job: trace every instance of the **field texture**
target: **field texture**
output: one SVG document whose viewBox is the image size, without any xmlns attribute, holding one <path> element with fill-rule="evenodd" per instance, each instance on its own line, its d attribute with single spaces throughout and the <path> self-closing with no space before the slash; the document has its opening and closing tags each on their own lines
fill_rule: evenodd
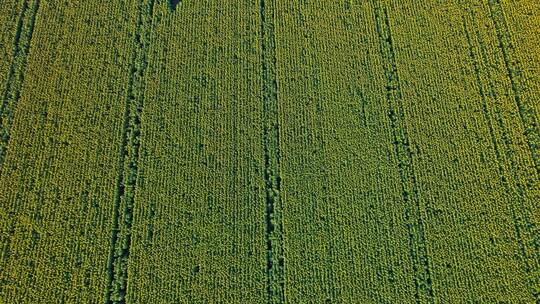
<svg viewBox="0 0 540 304">
<path fill-rule="evenodd" d="M 108 0 L 3 0 L 0 6 L 0 303 L 271 303 L 517 303 L 540 304 L 540 2 L 533 0 L 339 0 L 333 1 L 297 0 Z"/>
</svg>

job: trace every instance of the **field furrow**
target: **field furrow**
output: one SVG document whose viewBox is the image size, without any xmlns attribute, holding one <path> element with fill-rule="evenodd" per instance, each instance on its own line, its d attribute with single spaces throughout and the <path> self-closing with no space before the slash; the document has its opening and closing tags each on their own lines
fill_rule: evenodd
<svg viewBox="0 0 540 304">
<path fill-rule="evenodd" d="M 40 0 L 25 0 L 21 9 L 17 24 L 15 31 L 15 36 L 13 40 L 13 46 L 12 61 L 10 66 L 2 96 L 0 107 L 0 174 L 2 173 L 2 169 L 6 154 L 10 137 L 10 129 L 13 123 L 14 116 L 14 112 L 20 99 L 22 85 L 24 81 L 24 75 L 29 51 L 34 30 L 35 21 L 38 13 Z"/>
<path fill-rule="evenodd" d="M 501 182 L 507 195 L 511 198 L 512 203 L 508 205 L 509 212 L 512 216 L 516 241 L 519 247 L 519 254 L 522 266 L 528 277 L 525 279 L 532 295 L 537 302 L 540 295 L 538 273 L 539 275 L 539 230 L 537 221 L 534 215 L 534 201 L 538 199 L 539 182 L 531 171 L 523 168 L 523 161 L 516 152 L 515 140 L 507 121 L 501 113 L 504 112 L 502 101 L 505 97 L 497 92 L 494 76 L 488 67 L 490 63 L 490 56 L 486 49 L 486 44 L 479 29 L 471 31 L 470 26 L 464 16 L 464 30 L 467 40 L 478 89 L 482 100 L 482 107 L 485 120 L 489 127 L 491 139 Z M 475 14 L 471 9 L 470 16 L 470 22 L 477 22 Z M 507 61 L 503 52 L 504 64 L 507 68 Z M 500 45 L 500 37 L 497 36 L 498 41 Z M 521 111 L 518 106 L 516 111 Z M 523 121 L 521 114 L 519 118 Z M 510 98 L 515 100 L 515 96 Z M 531 163 L 534 158 L 530 158 Z"/>
<path fill-rule="evenodd" d="M 375 1 L 374 6 L 374 16 L 376 21 L 381 57 L 384 61 L 383 66 L 386 83 L 386 98 L 389 107 L 388 114 L 391 124 L 391 130 L 394 148 L 394 157 L 397 157 L 403 200 L 406 206 L 405 217 L 409 235 L 409 248 L 415 274 L 416 298 L 417 303 L 434 303 L 434 296 L 428 251 L 423 211 L 418 196 L 418 188 L 413 161 L 413 155 L 410 145 L 410 139 L 408 133 L 405 114 L 403 108 L 401 87 L 393 43 L 392 32 L 389 21 L 387 8 Z"/>
<path fill-rule="evenodd" d="M 37 12 L 39 1 L 34 2 L 35 8 L 33 17 L 30 6 L 32 1 L 24 0 L 19 8 L 20 12 L 17 16 L 17 21 L 14 25 L 14 35 L 13 40 L 10 66 L 7 74 L 5 86 L 0 106 L 0 177 L 2 173 L 2 166 L 4 162 L 10 136 L 8 132 L 13 121 L 14 111 L 16 104 L 20 98 L 20 92 L 24 76 L 24 66 L 26 63 L 32 34 L 35 21 L 35 15 Z M 16 220 L 10 218 L 7 234 L 2 240 L 2 262 L 7 262 L 10 255 L 11 242 L 14 236 L 16 227 Z M 19 7 L 14 6 L 14 10 Z M 30 22 L 30 29 L 28 23 L 28 22 Z"/>
<path fill-rule="evenodd" d="M 274 15 L 275 5 L 273 0 L 261 0 L 260 5 L 261 27 L 261 41 L 263 94 L 264 150 L 265 171 L 264 176 L 266 187 L 266 225 L 268 293 L 269 303 L 284 303 L 284 285 L 283 270 L 284 264 L 283 249 L 281 192 L 279 122 L 279 109 L 277 95 L 275 34 L 274 29 Z"/>
<path fill-rule="evenodd" d="M 129 284 L 126 302 L 181 303 L 268 303 L 268 284 L 266 225 L 266 191 L 264 149 L 263 93 L 260 2 L 239 1 L 226 6 L 220 2 L 184 1 L 172 12 L 165 3 L 156 1 L 154 35 L 150 48 L 144 109 L 142 113 L 139 179 L 133 211 L 132 242 L 128 264 Z"/>
<path fill-rule="evenodd" d="M 121 100 L 129 72 L 129 55 L 131 51 L 128 29 L 135 24 L 128 13 L 119 18 L 108 14 L 112 12 L 120 16 L 125 7 L 106 1 L 94 3 L 82 2 L 65 6 L 53 1 L 41 1 L 32 36 L 32 45 L 25 60 L 24 83 L 21 84 L 20 97 L 10 130 L 9 152 L 6 156 L 0 179 L 0 189 L 2 250 L 6 253 L 0 262 L 0 298 L 16 303 L 63 302 L 101 303 L 106 289 L 106 268 L 112 223 L 114 184 L 116 179 L 118 147 L 117 139 L 121 133 L 123 108 L 114 106 L 111 101 Z"/>
<path fill-rule="evenodd" d="M 280 98 L 281 154 L 285 265 L 284 273 L 286 299 L 288 303 L 379 302 L 414 301 L 414 283 L 408 251 L 406 226 L 403 219 L 404 209 L 401 191 L 394 185 L 399 185 L 399 176 L 394 159 L 389 155 L 392 144 L 387 111 L 381 107 L 380 97 L 384 96 L 386 83 L 377 49 L 364 48 L 365 45 L 379 45 L 372 10 L 367 3 L 336 3 L 280 3 L 276 12 L 278 94 Z"/>
<path fill-rule="evenodd" d="M 506 19 L 504 10 L 499 0 L 487 0 L 491 19 L 495 28 L 496 33 L 503 56 L 508 78 L 509 78 L 514 99 L 517 105 L 527 141 L 539 179 L 540 179 L 540 128 L 536 111 L 533 105 L 529 104 L 530 101 L 522 97 L 526 84 L 523 77 L 523 73 L 519 59 L 515 54 L 515 49 L 513 39 Z"/>
<path fill-rule="evenodd" d="M 425 207 L 428 249 L 436 301 L 470 301 L 492 302 L 503 298 L 511 302 L 519 302 L 531 297 L 526 291 L 526 277 L 519 260 L 519 244 L 516 239 L 512 209 L 520 204 L 519 196 L 507 193 L 501 178 L 497 153 L 504 160 L 503 169 L 509 166 L 503 133 L 496 118 L 501 115 L 508 125 L 512 124 L 512 134 L 513 148 L 520 146 L 515 120 L 520 118 L 506 99 L 493 99 L 488 80 L 481 71 L 501 72 L 504 62 L 496 60 L 497 47 L 492 48 L 491 40 L 484 48 L 493 54 L 489 64 L 484 64 L 479 55 L 475 56 L 479 74 L 475 70 L 467 35 L 471 40 L 475 54 L 480 54 L 474 29 L 480 30 L 484 38 L 497 38 L 484 25 L 490 19 L 482 16 L 465 31 L 463 13 L 467 11 L 467 5 L 460 3 L 449 3 L 439 10 L 436 4 L 421 4 L 402 1 L 391 11 L 404 14 L 391 14 L 397 61 L 401 80 L 404 109 L 410 131 L 411 145 L 415 158 L 415 169 L 420 198 Z M 530 159 L 527 149 L 518 149 L 515 156 L 519 161 L 519 171 L 524 169 Z M 494 79 L 499 96 L 503 96 L 505 77 Z M 487 120 L 481 92 L 485 95 L 488 110 L 492 121 Z M 474 12 L 485 11 L 482 6 L 470 5 Z M 482 79 L 483 91 L 478 90 L 478 74 Z M 497 103 L 503 105 L 499 112 L 493 107 Z M 504 277 L 513 279 L 487 279 L 493 277 Z M 521 273 L 514 277 L 508 273 Z M 486 224 L 479 225 L 474 222 L 479 221 Z M 497 149 L 493 148 L 496 137 Z M 497 221 L 487 220 L 496 217 Z"/>
<path fill-rule="evenodd" d="M 0 45 L 3 47 L 0 47 L 0 85 L 2 90 L 4 90 L 6 84 L 7 76 L 11 67 L 11 63 L 13 62 L 13 44 L 16 30 L 20 16 L 20 12 L 24 1 L 14 0 L 9 0 L 4 2 L 0 8 Z"/>
<path fill-rule="evenodd" d="M 183 303 L 280 304 L 313 303 L 485 303 L 540 304 L 540 16 L 540 0 L 351 0 L 329 1 L 301 0 L 121 0 L 4 0 L 0 5 L 0 303 Z"/>
<path fill-rule="evenodd" d="M 117 180 L 114 206 L 114 218 L 111 239 L 111 249 L 109 255 L 107 267 L 108 275 L 108 288 L 106 294 L 106 303 L 126 303 L 125 299 L 128 282 L 128 262 L 131 244 L 131 233 L 136 186 L 139 172 L 141 122 L 146 82 L 146 69 L 148 65 L 148 52 L 149 52 L 155 0 L 139 2 L 139 15 L 134 35 L 134 43 L 130 74 L 127 86 L 127 92 L 118 168 L 120 169 Z"/>
</svg>

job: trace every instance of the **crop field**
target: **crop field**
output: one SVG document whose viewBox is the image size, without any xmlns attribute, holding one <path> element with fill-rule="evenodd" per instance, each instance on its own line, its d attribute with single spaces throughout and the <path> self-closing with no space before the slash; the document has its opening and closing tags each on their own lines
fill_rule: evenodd
<svg viewBox="0 0 540 304">
<path fill-rule="evenodd" d="M 2 0 L 0 10 L 0 303 L 274 303 L 477 303 L 540 304 L 540 2 L 535 0 L 220 0 Z"/>
</svg>

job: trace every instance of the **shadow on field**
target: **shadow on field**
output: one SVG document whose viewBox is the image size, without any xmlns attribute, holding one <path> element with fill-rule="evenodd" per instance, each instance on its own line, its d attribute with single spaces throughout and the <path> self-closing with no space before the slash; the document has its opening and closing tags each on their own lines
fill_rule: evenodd
<svg viewBox="0 0 540 304">
<path fill-rule="evenodd" d="M 181 1 L 182 0 L 169 0 L 169 8 L 173 11 L 175 10 L 177 6 Z"/>
</svg>

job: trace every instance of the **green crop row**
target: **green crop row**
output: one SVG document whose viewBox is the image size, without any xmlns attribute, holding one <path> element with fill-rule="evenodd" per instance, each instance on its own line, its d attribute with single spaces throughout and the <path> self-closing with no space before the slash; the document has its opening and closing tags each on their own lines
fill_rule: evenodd
<svg viewBox="0 0 540 304">
<path fill-rule="evenodd" d="M 540 6 L 536 1 L 457 0 L 449 1 L 370 0 L 302 1 L 180 1 L 142 0 L 111 1 L 9 0 L 0 5 L 0 78 L 2 87 L 0 123 L 0 302 L 18 303 L 537 303 L 539 272 L 540 181 L 538 177 L 538 92 L 540 88 L 538 17 Z"/>
</svg>

